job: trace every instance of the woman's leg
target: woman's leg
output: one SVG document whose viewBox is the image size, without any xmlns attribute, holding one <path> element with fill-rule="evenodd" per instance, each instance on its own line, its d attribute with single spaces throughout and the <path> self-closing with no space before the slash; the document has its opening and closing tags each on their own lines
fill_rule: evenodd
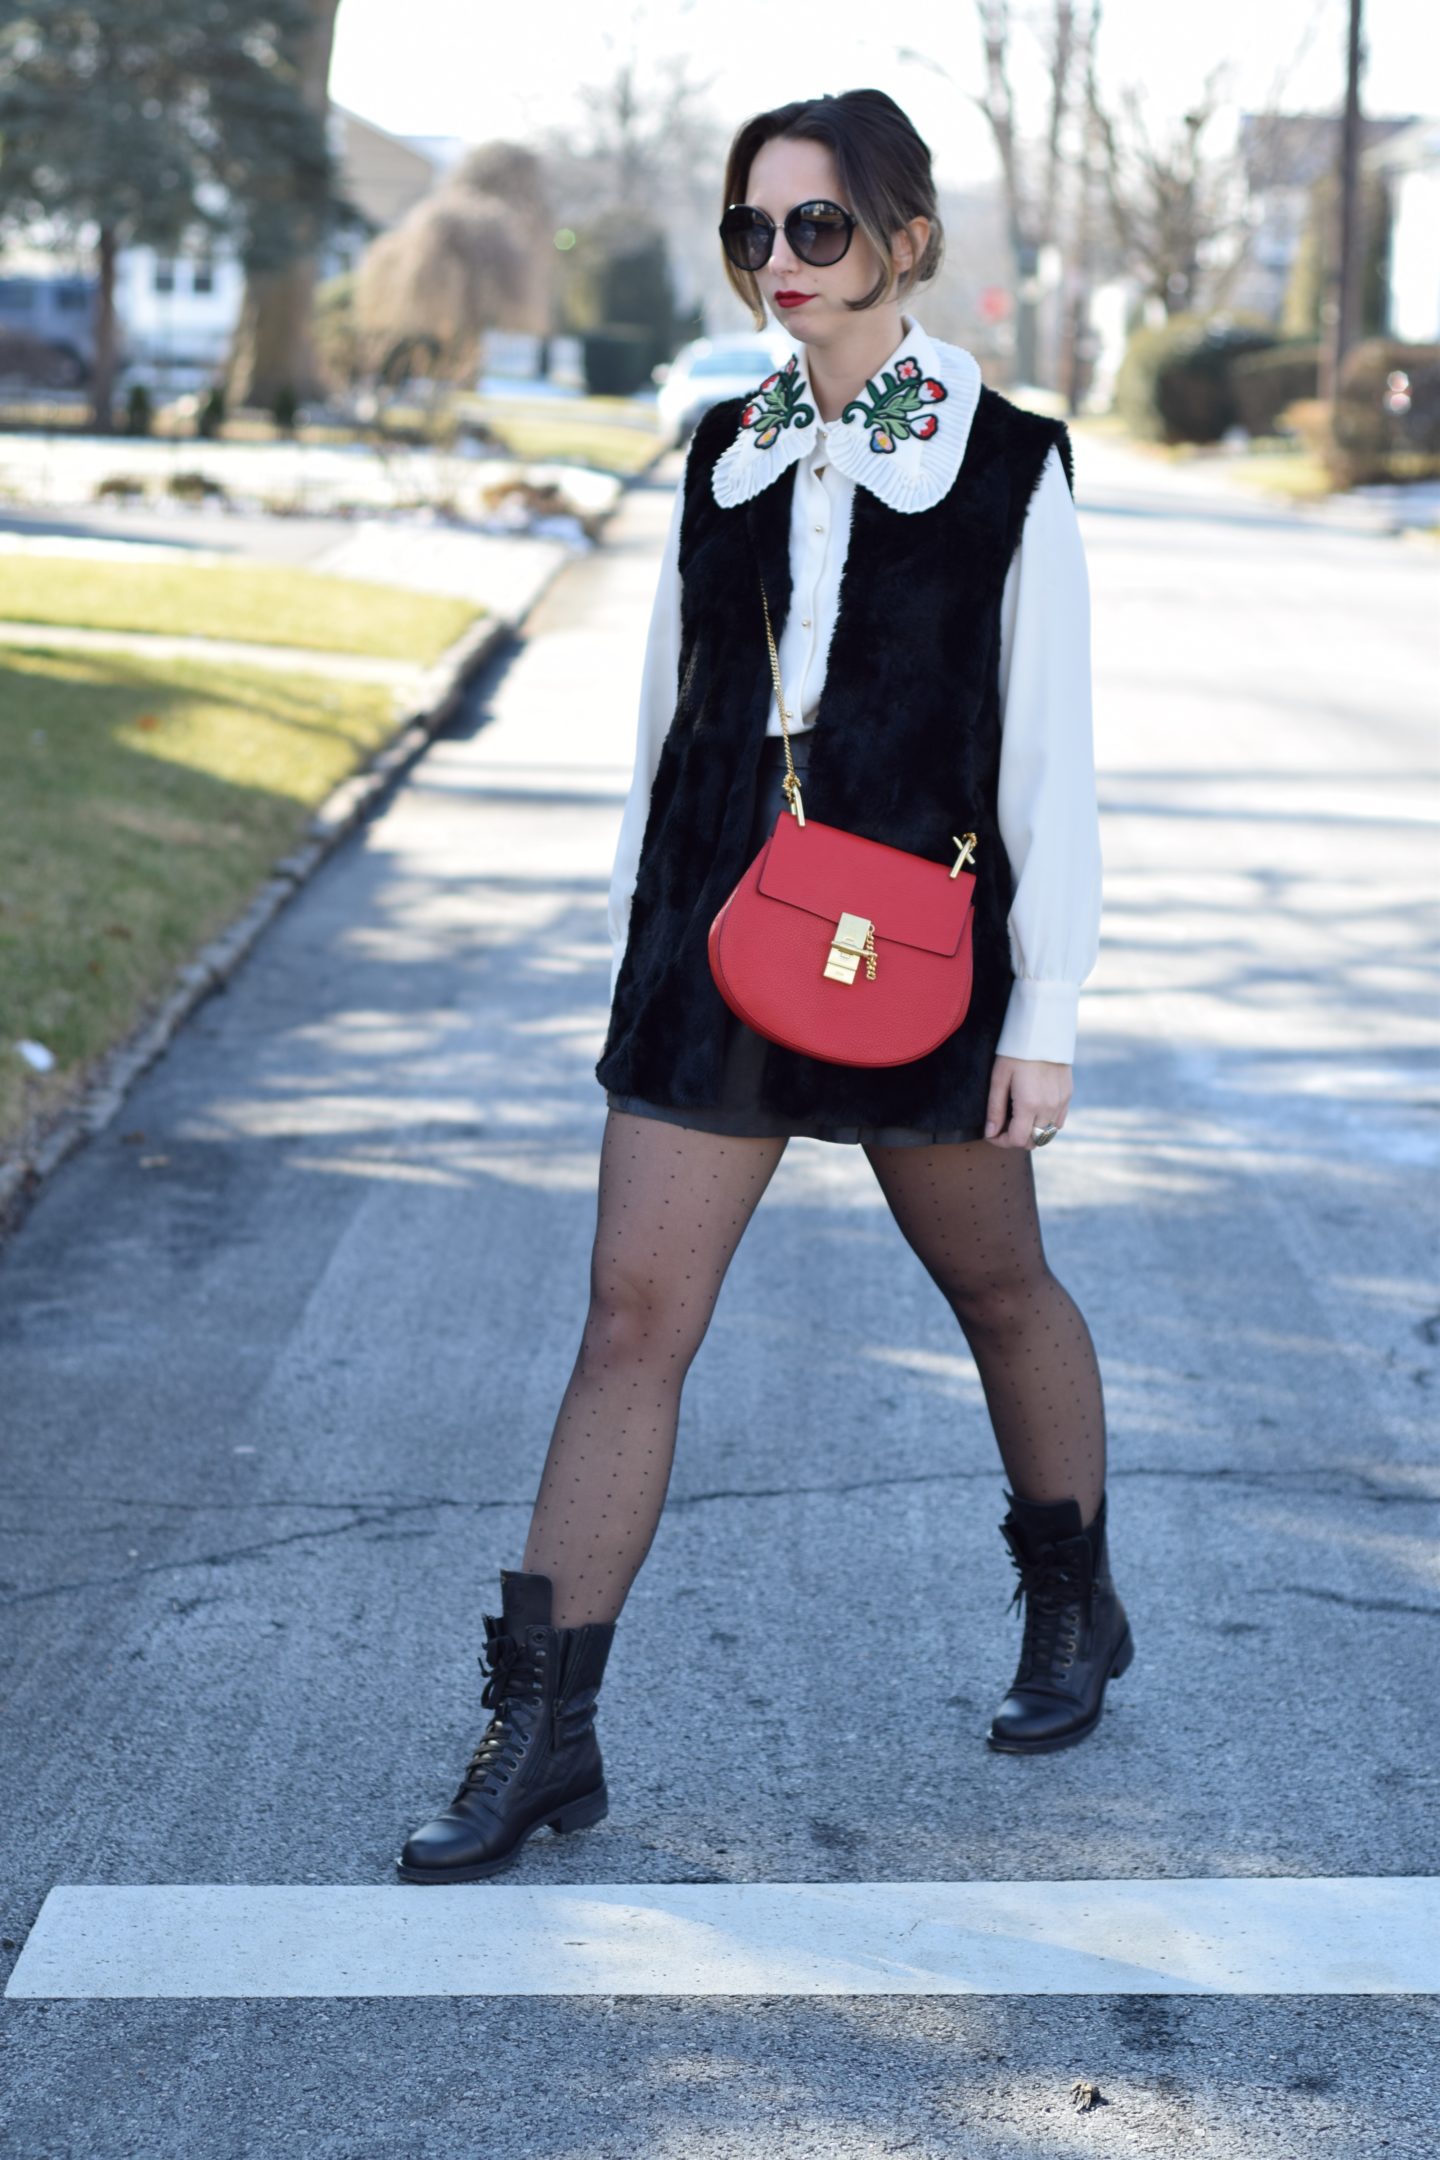
<svg viewBox="0 0 1440 2160">
<path fill-rule="evenodd" d="M 981 1141 L 906 1147 L 866 1146 L 867 1154 L 896 1222 L 955 1313 L 975 1359 L 1008 1481 L 1019 1499 L 1046 1504 L 1074 1497 L 1088 1525 L 1099 1507 L 1106 1475 L 1106 1431 L 1101 1380 L 1093 1340 L 1076 1302 L 1050 1270 L 1043 1251 L 1031 1154 Z"/>
<path fill-rule="evenodd" d="M 787 1144 L 785 1139 L 738 1138 L 695 1131 L 656 1119 L 610 1111 L 602 1140 L 589 1309 L 575 1363 L 549 1444 L 522 1565 L 552 1578 L 554 1622 L 559 1628 L 615 1620 L 652 1542 L 668 1487 L 684 1377 L 702 1342 L 731 1259 Z"/>
</svg>

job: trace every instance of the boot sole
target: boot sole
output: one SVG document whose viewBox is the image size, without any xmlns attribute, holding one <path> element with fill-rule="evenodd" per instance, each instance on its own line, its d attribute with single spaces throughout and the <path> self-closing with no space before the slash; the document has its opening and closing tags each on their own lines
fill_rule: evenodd
<svg viewBox="0 0 1440 2160">
<path fill-rule="evenodd" d="M 1093 1733 L 1100 1721 L 1103 1710 L 1105 1687 L 1103 1683 L 1093 1717 L 1082 1724 L 1058 1735 L 1031 1740 L 1012 1739 L 987 1733 L 987 1744 L 993 1751 L 1017 1754 L 1033 1754 L 1057 1751 L 1079 1743 Z M 1106 1680 L 1118 1678 L 1127 1670 L 1134 1657 L 1133 1637 L 1128 1626 L 1114 1654 Z"/>
<path fill-rule="evenodd" d="M 419 1884 L 459 1883 L 485 1879 L 507 1869 L 519 1859 L 523 1847 L 537 1830 L 547 1826 L 559 1835 L 592 1826 L 608 1813 L 608 1793 L 603 1785 L 593 1792 L 567 1804 L 550 1815 L 541 1815 L 523 1831 L 506 1853 L 487 1861 L 474 1863 L 464 1868 L 432 1869 L 408 1867 L 397 1857 L 396 1868 L 402 1880 Z"/>
</svg>

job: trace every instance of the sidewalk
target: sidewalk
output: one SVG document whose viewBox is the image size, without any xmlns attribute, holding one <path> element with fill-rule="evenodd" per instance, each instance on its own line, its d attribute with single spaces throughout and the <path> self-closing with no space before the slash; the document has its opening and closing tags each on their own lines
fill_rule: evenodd
<svg viewBox="0 0 1440 2160">
<path fill-rule="evenodd" d="M 1253 516 L 1277 516 L 1304 526 L 1351 534 L 1390 537 L 1413 535 L 1418 542 L 1440 521 L 1440 481 L 1361 487 L 1313 500 L 1287 497 L 1261 488 L 1245 478 L 1245 453 L 1218 450 L 1178 459 L 1161 458 L 1112 435 L 1088 431 L 1078 423 L 1074 435 L 1077 468 L 1113 479 L 1129 468 L 1139 486 L 1197 504 L 1226 503 Z"/>
<path fill-rule="evenodd" d="M 294 566 L 305 570 L 471 600 L 500 615 L 518 618 L 561 563 L 587 551 L 587 543 L 540 534 L 494 534 L 473 529 L 382 518 L 268 521 L 287 544 L 287 560 L 297 539 L 309 543 Z M 218 519 L 195 513 L 146 513 L 107 514 L 103 530 L 47 532 L 0 530 L 0 576 L 7 554 L 84 561 L 179 563 L 201 566 L 266 559 L 262 544 L 267 520 Z M 621 491 L 618 482 L 599 512 L 612 513 Z M 250 546 L 206 544 L 248 538 Z"/>
<path fill-rule="evenodd" d="M 286 675 L 389 685 L 395 696 L 395 729 L 387 741 L 313 810 L 301 842 L 279 861 L 234 917 L 181 965 L 169 991 L 16 1140 L 0 1146 L 0 1236 L 14 1226 L 42 1183 L 68 1156 L 111 1122 L 137 1078 L 162 1054 L 198 1005 L 227 981 L 278 913 L 454 713 L 469 681 L 507 644 L 565 564 L 590 551 L 588 544 L 525 536 L 506 539 L 455 531 L 397 536 L 393 527 L 362 528 L 331 547 L 310 567 L 478 601 L 487 611 L 436 663 L 426 665 L 291 646 L 269 646 L 240 641 L 0 621 L 0 647 L 130 653 L 154 660 L 180 659 L 249 666 Z M 42 539 L 0 534 L 0 550 L 114 559 L 116 543 L 83 535 Z M 151 545 L 146 557 L 196 559 L 188 550 Z"/>
</svg>

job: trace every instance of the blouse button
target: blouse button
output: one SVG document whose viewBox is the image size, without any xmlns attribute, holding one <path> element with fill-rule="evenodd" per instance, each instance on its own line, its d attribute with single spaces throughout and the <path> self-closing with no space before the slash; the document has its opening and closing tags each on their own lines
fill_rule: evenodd
<svg viewBox="0 0 1440 2160">
<path fill-rule="evenodd" d="M 802 621 L 802 627 L 808 628 L 811 627 L 811 619 L 805 617 Z"/>
</svg>

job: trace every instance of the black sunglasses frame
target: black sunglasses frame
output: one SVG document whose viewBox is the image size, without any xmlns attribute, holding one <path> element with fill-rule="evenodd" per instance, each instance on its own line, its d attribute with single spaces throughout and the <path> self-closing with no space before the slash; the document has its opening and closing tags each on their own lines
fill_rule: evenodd
<svg viewBox="0 0 1440 2160">
<path fill-rule="evenodd" d="M 859 220 L 842 206 L 826 198 L 810 198 L 790 209 L 782 223 L 787 240 L 797 259 L 812 267 L 831 267 L 848 253 Z M 725 254 L 735 267 L 753 274 L 768 262 L 773 251 L 777 223 L 768 214 L 746 203 L 728 205 L 718 228 Z M 846 226 L 844 242 L 837 255 L 820 258 L 807 254 L 797 240 L 795 228 L 805 223 L 804 212 L 822 209 L 836 213 Z M 732 239 L 741 242 L 748 235 L 762 234 L 768 225 L 769 231 L 768 243 L 758 261 L 742 260 L 731 246 Z M 727 222 L 735 212 L 747 212 L 757 223 L 727 234 Z"/>
</svg>

